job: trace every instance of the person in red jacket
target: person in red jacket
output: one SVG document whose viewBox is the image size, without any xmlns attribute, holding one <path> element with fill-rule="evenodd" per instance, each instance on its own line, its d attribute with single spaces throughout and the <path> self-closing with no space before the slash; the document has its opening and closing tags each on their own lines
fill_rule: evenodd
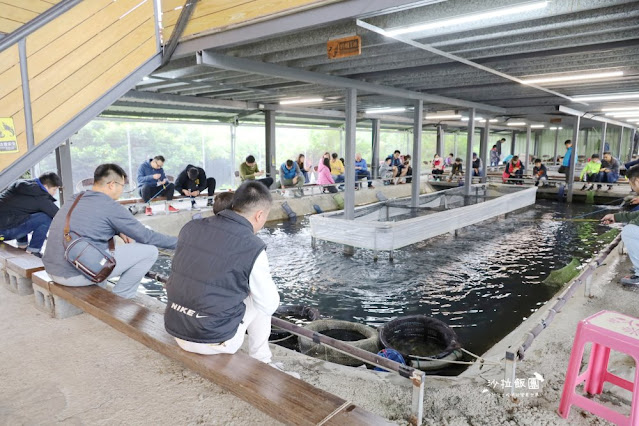
<svg viewBox="0 0 639 426">
<path fill-rule="evenodd" d="M 502 176 L 503 183 L 515 183 L 521 185 L 523 178 L 523 172 L 524 168 L 518 156 L 513 156 L 507 164 Z"/>
</svg>

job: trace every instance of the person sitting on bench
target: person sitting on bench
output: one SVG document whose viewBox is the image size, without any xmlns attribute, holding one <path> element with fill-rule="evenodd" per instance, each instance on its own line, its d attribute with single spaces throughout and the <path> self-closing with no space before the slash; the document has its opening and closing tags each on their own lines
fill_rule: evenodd
<svg viewBox="0 0 639 426">
<path fill-rule="evenodd" d="M 242 182 L 249 180 L 255 180 L 261 183 L 265 186 L 270 189 L 274 181 L 272 177 L 267 177 L 259 179 L 256 179 L 256 176 L 260 176 L 264 175 L 264 171 L 260 171 L 256 163 L 255 157 L 253 155 L 249 155 L 241 165 L 240 163 L 239 172 Z"/>
<path fill-rule="evenodd" d="M 609 192 L 612 188 L 611 183 L 615 183 L 619 177 L 619 170 L 620 166 L 618 160 L 614 158 L 610 152 L 604 152 L 603 160 L 601 164 L 601 168 L 599 173 L 598 182 L 605 183 L 609 183 L 608 188 Z M 602 185 L 600 183 L 597 185 L 597 189 L 601 189 Z"/>
<path fill-rule="evenodd" d="M 290 159 L 280 165 L 280 182 L 282 189 L 293 186 L 297 187 L 297 191 L 294 194 L 295 197 L 299 197 L 303 196 L 303 186 L 305 182 L 304 177 L 296 162 Z"/>
<path fill-rule="evenodd" d="M 538 186 L 541 181 L 542 187 L 548 185 L 548 180 L 547 169 L 545 165 L 543 164 L 541 159 L 538 158 L 534 160 L 533 174 L 534 186 Z"/>
<path fill-rule="evenodd" d="M 366 177 L 368 185 L 368 188 L 374 188 L 372 182 L 371 173 L 367 169 L 367 164 L 365 159 L 363 159 L 361 153 L 356 153 L 355 158 L 355 178 L 356 182 Z M 356 189 L 360 187 L 356 185 Z"/>
<path fill-rule="evenodd" d="M 234 194 L 234 192 L 227 191 L 218 194 L 215 199 L 213 206 L 213 213 L 216 214 L 222 211 L 231 207 Z"/>
<path fill-rule="evenodd" d="M 213 177 L 207 178 L 205 171 L 201 168 L 192 165 L 188 165 L 178 176 L 175 183 L 175 190 L 182 195 L 193 197 L 200 195 L 203 190 L 206 189 L 209 197 L 207 204 L 209 207 L 213 205 L 213 198 L 216 185 L 216 181 Z M 192 209 L 198 209 L 194 198 L 191 198 Z"/>
<path fill-rule="evenodd" d="M 594 187 L 594 182 L 598 182 L 599 177 L 599 173 L 601 166 L 599 155 L 595 153 L 591 156 L 591 160 L 588 162 L 586 164 L 582 170 L 580 176 L 580 180 L 586 182 L 580 190 L 592 190 Z M 588 183 L 591 183 L 589 188 Z"/>
<path fill-rule="evenodd" d="M 391 165 L 392 161 L 392 156 L 388 156 L 380 166 L 378 171 L 379 175 L 383 182 L 383 185 L 390 185 L 393 175 L 393 166 Z"/>
<path fill-rule="evenodd" d="M 614 214 L 607 214 L 600 220 L 604 224 L 610 224 L 618 222 L 626 222 L 627 224 L 622 228 L 621 237 L 632 263 L 633 274 L 620 279 L 622 284 L 631 285 L 635 285 L 639 284 L 639 212 L 633 211 L 631 212 L 622 212 Z M 626 174 L 631 190 L 639 194 L 639 165 L 629 169 Z"/>
<path fill-rule="evenodd" d="M 45 173 L 38 178 L 31 180 L 19 180 L 15 182 L 0 194 L 0 240 L 17 240 L 18 247 L 24 249 L 28 252 L 39 257 L 41 249 L 47 237 L 47 233 L 52 220 L 58 210 L 53 197 L 62 185 L 61 179 L 54 173 Z M 28 236 L 32 232 L 31 241 L 28 241 Z"/>
<path fill-rule="evenodd" d="M 144 162 L 139 166 L 137 174 L 137 182 L 139 189 L 140 196 L 146 203 L 159 196 L 165 196 L 168 202 L 172 200 L 175 188 L 174 184 L 168 181 L 164 172 L 163 167 L 165 160 L 164 156 L 158 155 Z M 150 205 L 146 205 L 145 214 L 149 216 L 154 215 Z M 168 208 L 169 212 L 176 212 L 180 211 L 169 204 Z"/>
<path fill-rule="evenodd" d="M 523 182 L 523 170 L 524 168 L 518 156 L 514 155 L 511 159 L 506 166 L 504 171 L 502 175 L 502 179 L 503 183 L 507 183 L 512 184 L 512 183 L 521 185 Z"/>
<path fill-rule="evenodd" d="M 272 205 L 272 196 L 265 186 L 256 182 L 245 182 L 235 191 L 232 207 L 205 219 L 188 222 L 180 232 L 169 279 L 166 285 L 168 299 L 164 317 L 166 331 L 174 336 L 179 346 L 186 351 L 207 355 L 232 354 L 239 350 L 248 331 L 248 350 L 250 356 L 265 363 L 271 363 L 272 356 L 268 341 L 271 330 L 271 315 L 276 311 L 280 301 L 278 290 L 271 276 L 265 243 L 255 234 L 264 226 Z"/>
<path fill-rule="evenodd" d="M 332 185 L 327 186 L 322 189 L 323 194 L 326 190 L 330 193 L 337 193 L 338 189 L 333 185 L 335 182 L 331 174 L 330 163 L 329 158 L 323 157 L 323 162 L 318 165 L 318 177 L 317 184 L 321 185 Z"/>
<path fill-rule="evenodd" d="M 125 243 L 117 246 L 112 254 L 116 261 L 116 266 L 108 278 L 120 277 L 113 289 L 113 293 L 125 298 L 131 298 L 135 296 L 141 280 L 154 264 L 158 255 L 157 247 L 174 249 L 178 238 L 153 231 L 136 220 L 126 208 L 115 201 L 120 198 L 127 176 L 126 172 L 117 164 L 102 164 L 97 167 L 94 173 L 94 184 L 91 190 L 86 190 L 74 209 L 70 218 L 70 233 L 89 239 L 92 244 L 106 251 L 108 246 L 108 241 L 116 235 L 120 236 Z M 68 286 L 86 286 L 94 284 L 65 259 L 64 231 L 67 214 L 73 205 L 73 201 L 68 201 L 62 207 L 52 221 L 49 233 L 49 240 L 42 260 L 46 271 L 56 283 Z"/>
</svg>

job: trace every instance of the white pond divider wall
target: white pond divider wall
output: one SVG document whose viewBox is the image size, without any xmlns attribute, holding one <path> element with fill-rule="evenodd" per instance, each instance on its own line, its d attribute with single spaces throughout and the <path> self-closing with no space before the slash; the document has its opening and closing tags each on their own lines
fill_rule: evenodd
<svg viewBox="0 0 639 426">
<path fill-rule="evenodd" d="M 396 215 L 398 203 L 406 202 L 405 212 L 411 199 L 394 199 L 357 208 L 355 220 L 343 220 L 343 211 L 310 216 L 311 234 L 313 238 L 350 246 L 375 250 L 390 251 L 487 220 L 525 207 L 535 203 L 537 187 L 528 188 L 521 186 L 494 184 L 477 184 L 472 186 L 474 190 L 468 198 L 489 197 L 486 201 L 398 221 L 379 221 Z M 446 190 L 420 196 L 420 207 L 448 206 L 464 199 L 462 194 L 463 188 L 453 188 Z M 387 216 L 387 211 L 394 212 Z"/>
</svg>

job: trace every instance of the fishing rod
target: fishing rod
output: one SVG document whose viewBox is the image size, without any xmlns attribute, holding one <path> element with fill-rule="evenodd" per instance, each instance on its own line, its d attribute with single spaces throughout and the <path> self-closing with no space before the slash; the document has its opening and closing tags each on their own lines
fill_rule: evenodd
<svg viewBox="0 0 639 426">
<path fill-rule="evenodd" d="M 573 217 L 572 219 L 579 219 L 595 214 L 605 211 L 610 210 L 609 208 L 603 208 L 594 211 Z M 604 204 L 605 205 L 609 205 L 615 203 L 619 201 L 624 201 L 626 197 L 621 197 Z M 624 202 L 623 202 L 616 208 L 620 208 L 624 206 Z"/>
<path fill-rule="evenodd" d="M 146 202 L 149 203 L 154 199 L 159 196 L 162 192 L 166 190 L 166 186 L 167 185 L 163 184 L 161 189 L 152 197 Z"/>
</svg>

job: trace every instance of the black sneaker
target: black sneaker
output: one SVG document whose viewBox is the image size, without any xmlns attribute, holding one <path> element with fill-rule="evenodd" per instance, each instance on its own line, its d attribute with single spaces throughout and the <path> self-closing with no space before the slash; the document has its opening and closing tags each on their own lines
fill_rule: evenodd
<svg viewBox="0 0 639 426">
<path fill-rule="evenodd" d="M 631 276 L 627 276 L 623 278 L 620 280 L 621 284 L 628 285 L 638 285 L 639 283 L 639 276 L 637 275 L 633 275 Z"/>
<path fill-rule="evenodd" d="M 39 258 L 42 258 L 42 253 L 40 252 L 28 252 L 31 254 Z"/>
<path fill-rule="evenodd" d="M 207 201 L 207 202 L 206 206 L 208 207 L 212 207 L 213 205 L 213 199 L 209 198 Z"/>
<path fill-rule="evenodd" d="M 608 185 L 608 187 L 607 191 L 608 191 L 612 190 L 613 186 L 614 185 Z"/>
<path fill-rule="evenodd" d="M 581 189 L 582 191 L 586 190 L 587 186 L 588 185 L 583 185 Z"/>
<path fill-rule="evenodd" d="M 600 190 L 602 187 L 602 185 L 598 184 L 597 186 L 597 190 Z"/>
</svg>

